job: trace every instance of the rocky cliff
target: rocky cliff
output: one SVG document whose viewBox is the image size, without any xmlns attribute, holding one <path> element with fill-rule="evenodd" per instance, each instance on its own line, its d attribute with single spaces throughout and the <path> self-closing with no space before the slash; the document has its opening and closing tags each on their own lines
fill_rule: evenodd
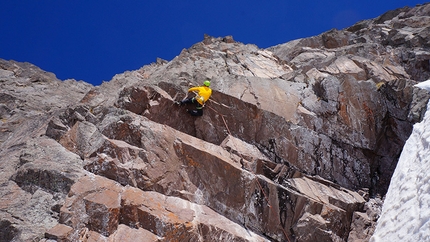
<svg viewBox="0 0 430 242">
<path fill-rule="evenodd" d="M 96 87 L 73 80 L 60 81 L 55 76 L 30 64 L 0 60 L 0 241 L 308 241 L 367 241 L 373 233 L 381 203 L 380 197 L 385 194 L 405 141 L 411 133 L 412 125 L 422 119 L 429 96 L 428 92 L 412 86 L 430 77 L 430 4 L 390 11 L 377 18 L 360 22 L 344 30 L 331 30 L 320 35 L 293 41 L 266 49 L 237 42 L 230 36 L 217 38 L 208 36 L 170 61 L 161 60 L 137 70 L 116 75 L 112 80 Z M 213 95 L 206 105 L 202 117 L 191 117 L 185 110 L 191 106 L 179 106 L 174 102 L 185 98 L 190 85 L 199 85 L 206 77 L 212 80 Z"/>
</svg>

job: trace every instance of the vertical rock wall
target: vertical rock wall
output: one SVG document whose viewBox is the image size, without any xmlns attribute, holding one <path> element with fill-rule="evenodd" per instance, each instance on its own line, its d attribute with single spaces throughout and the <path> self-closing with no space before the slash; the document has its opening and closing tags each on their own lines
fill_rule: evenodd
<svg viewBox="0 0 430 242">
<path fill-rule="evenodd" d="M 183 51 L 171 61 L 159 61 L 136 70 L 116 75 L 112 80 L 97 87 L 73 80 L 59 81 L 55 76 L 27 63 L 0 60 L 0 160 L 0 207 L 0 240 L 115 241 L 292 241 L 365 241 L 370 238 L 378 215 L 379 197 L 385 194 L 402 148 L 412 129 L 412 125 L 422 119 L 429 94 L 413 85 L 430 77 L 427 15 L 430 4 L 391 11 L 375 19 L 363 21 L 343 30 L 331 30 L 320 35 L 293 41 L 266 49 L 235 42 L 231 36 L 220 38 L 205 36 L 203 41 Z M 201 84 L 206 77 L 212 80 L 213 95 L 204 108 L 204 115 L 196 119 L 185 112 L 194 106 L 179 106 L 174 102 L 186 98 L 188 87 Z"/>
</svg>

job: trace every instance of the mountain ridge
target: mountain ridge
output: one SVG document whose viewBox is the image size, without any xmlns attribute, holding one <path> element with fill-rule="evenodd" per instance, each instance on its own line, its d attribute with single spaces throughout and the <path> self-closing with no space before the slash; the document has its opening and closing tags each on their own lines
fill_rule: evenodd
<svg viewBox="0 0 430 242">
<path fill-rule="evenodd" d="M 181 241 L 212 241 L 222 238 L 226 241 L 333 241 L 367 241 L 372 234 L 377 220 L 381 197 L 385 194 L 402 148 L 412 129 L 412 125 L 423 118 L 430 95 L 413 85 L 430 77 L 429 62 L 430 58 L 428 24 L 430 4 L 394 10 L 374 19 L 362 21 L 344 30 L 330 30 L 320 35 L 293 41 L 265 49 L 236 42 L 232 36 L 216 37 L 205 35 L 203 41 L 185 49 L 171 61 L 158 60 L 137 70 L 115 75 L 112 80 L 95 87 L 86 83 L 73 80 L 63 81 L 31 64 L 0 60 L 1 168 L 1 195 L 2 199 L 0 237 L 8 241 L 19 240 L 66 241 L 115 240 L 132 241 L 137 236 L 144 236 L 149 241 L 170 241 L 175 238 Z M 191 117 L 174 102 L 184 98 L 190 85 L 199 85 L 206 77 L 212 80 L 213 94 L 200 118 Z"/>
</svg>

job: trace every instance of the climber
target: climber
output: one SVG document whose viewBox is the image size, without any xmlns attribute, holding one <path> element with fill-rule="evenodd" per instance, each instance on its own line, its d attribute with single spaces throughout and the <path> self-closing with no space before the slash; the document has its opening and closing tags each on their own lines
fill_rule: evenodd
<svg viewBox="0 0 430 242">
<path fill-rule="evenodd" d="M 198 86 L 190 88 L 187 92 L 196 92 L 196 96 L 180 101 L 179 104 L 184 105 L 182 104 L 195 103 L 196 105 L 196 109 L 194 110 L 188 110 L 189 113 L 193 116 L 202 116 L 203 114 L 203 108 L 205 104 L 205 103 L 210 97 L 212 93 L 212 91 L 209 87 L 211 83 L 210 82 L 209 80 L 205 80 L 202 86 Z"/>
</svg>

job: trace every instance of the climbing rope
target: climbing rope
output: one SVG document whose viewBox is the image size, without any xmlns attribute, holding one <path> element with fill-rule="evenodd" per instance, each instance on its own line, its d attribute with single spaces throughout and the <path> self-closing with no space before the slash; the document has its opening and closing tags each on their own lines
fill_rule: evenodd
<svg viewBox="0 0 430 242">
<path fill-rule="evenodd" d="M 250 171 L 254 177 L 254 181 L 256 181 L 258 185 L 258 186 L 262 193 L 265 199 L 270 210 L 276 218 L 276 212 L 273 208 L 261 184 L 258 179 L 256 174 L 251 170 Z M 221 117 L 229 135 L 232 136 L 233 136 L 228 126 L 223 114 L 219 113 L 218 111 L 213 108 L 209 106 L 206 106 L 215 112 Z M 289 238 L 287 233 L 284 228 L 281 224 L 281 222 L 279 222 L 278 226 L 282 228 L 281 229 L 285 237 L 288 241 L 289 242 L 291 242 Z M 241 153 L 239 151 L 238 153 L 242 160 L 245 160 Z M 235 146 L 235 144 L 236 143 L 232 142 L 233 146 Z M 220 104 L 214 101 L 211 102 L 214 102 L 220 105 Z M 237 150 L 238 150 L 237 147 L 233 147 Z"/>
</svg>

